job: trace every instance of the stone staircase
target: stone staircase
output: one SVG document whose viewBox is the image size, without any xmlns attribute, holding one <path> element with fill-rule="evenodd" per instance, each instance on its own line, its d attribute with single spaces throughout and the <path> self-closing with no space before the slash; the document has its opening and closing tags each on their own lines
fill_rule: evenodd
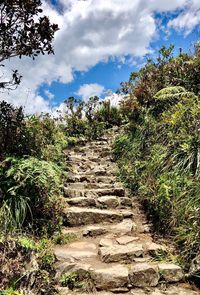
<svg viewBox="0 0 200 295">
<path fill-rule="evenodd" d="M 78 278 L 86 284 L 81 288 L 76 290 L 72 284 L 71 288 L 59 286 L 60 294 L 85 294 L 84 290 L 91 294 L 111 294 L 116 293 L 121 294 L 146 295 L 176 294 L 185 295 L 194 295 L 199 293 L 192 290 L 189 285 L 183 283 L 184 277 L 182 269 L 177 265 L 170 262 L 157 262 L 158 255 L 164 255 L 170 250 L 165 246 L 154 242 L 150 232 L 150 227 L 136 199 L 132 198 L 117 179 L 115 164 L 112 160 L 112 143 L 117 132 L 113 128 L 100 141 L 86 142 L 79 146 L 67 151 L 70 172 L 66 181 L 64 191 L 65 195 L 64 222 L 63 233 L 76 235 L 76 240 L 68 244 L 55 246 L 55 253 L 57 261 L 55 265 L 57 271 L 56 276 L 58 280 L 64 276 L 68 277 L 72 274 L 77 274 Z"/>
</svg>

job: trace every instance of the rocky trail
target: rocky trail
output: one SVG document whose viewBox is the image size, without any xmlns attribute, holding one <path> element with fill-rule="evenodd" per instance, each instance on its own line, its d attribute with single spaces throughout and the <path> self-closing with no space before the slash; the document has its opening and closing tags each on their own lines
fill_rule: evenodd
<svg viewBox="0 0 200 295">
<path fill-rule="evenodd" d="M 113 128 L 100 140 L 85 143 L 79 146 L 67 151 L 68 163 L 71 167 L 71 172 L 68 176 L 65 186 L 65 216 L 63 233 L 76 235 L 76 239 L 65 245 L 55 245 L 56 265 L 56 278 L 68 277 L 68 287 L 59 287 L 61 294 L 114 294 L 112 293 L 139 295 L 173 295 L 177 294 L 184 295 L 198 295 L 197 291 L 192 290 L 191 286 L 184 282 L 184 275 L 182 269 L 172 262 L 158 262 L 159 255 L 163 255 L 170 250 L 166 245 L 156 243 L 153 239 L 149 225 L 136 199 L 130 196 L 116 177 L 117 168 L 112 159 L 112 143 L 117 133 Z M 81 288 L 74 288 L 79 283 L 77 279 L 82 282 Z"/>
</svg>

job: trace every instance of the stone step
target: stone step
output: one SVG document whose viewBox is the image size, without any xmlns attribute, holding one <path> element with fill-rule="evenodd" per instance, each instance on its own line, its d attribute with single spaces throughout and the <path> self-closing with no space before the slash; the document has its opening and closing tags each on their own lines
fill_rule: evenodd
<svg viewBox="0 0 200 295">
<path fill-rule="evenodd" d="M 71 165 L 71 172 L 74 174 L 91 174 L 97 176 L 113 176 L 114 174 L 114 169 L 112 167 L 108 166 L 107 166 L 100 168 L 96 169 L 96 166 L 92 167 L 78 166 L 73 165 L 72 167 Z"/>
<path fill-rule="evenodd" d="M 86 155 L 88 154 L 80 154 L 80 155 L 76 153 L 70 153 L 69 155 L 68 153 L 68 158 L 67 160 L 71 162 L 78 163 L 82 162 L 86 163 L 84 162 L 94 163 L 98 163 L 98 164 L 104 161 L 104 162 L 108 162 L 112 159 L 109 157 L 100 158 L 99 156 L 91 156 L 90 154 Z"/>
<path fill-rule="evenodd" d="M 123 208 L 132 207 L 132 202 L 130 198 L 120 198 L 117 196 L 101 196 L 103 197 L 94 198 L 78 197 L 70 198 L 66 198 L 65 201 L 66 201 L 68 205 L 72 206 L 85 207 L 94 207 L 103 209 L 112 208 Z M 123 200 L 125 199 L 126 201 Z"/>
<path fill-rule="evenodd" d="M 121 235 L 131 235 L 135 233 L 137 229 L 137 227 L 135 223 L 130 219 L 124 219 L 123 221 L 115 224 L 109 224 L 91 225 L 81 226 L 70 228 L 63 228 L 62 231 L 63 234 L 72 234 L 76 236 L 92 237 L 96 237 L 109 233 L 111 233 L 118 236 Z"/>
<path fill-rule="evenodd" d="M 126 266 L 119 264 L 115 264 L 117 265 L 107 266 L 107 268 L 104 264 L 101 268 L 92 269 L 91 272 L 91 277 L 97 290 L 109 290 L 113 291 L 119 288 L 127 288 L 128 284 L 128 278 L 129 274 L 128 269 Z"/>
<path fill-rule="evenodd" d="M 108 235 L 99 241 L 99 253 L 102 261 L 107 263 L 116 262 L 130 263 L 134 261 L 137 262 L 145 262 L 151 259 L 151 255 L 156 256 L 160 253 L 167 253 L 166 247 L 160 245 L 153 242 L 150 236 L 143 237 L 130 235 L 119 235 L 119 237 L 111 237 Z"/>
<path fill-rule="evenodd" d="M 110 246 L 100 247 L 99 251 L 99 255 L 100 255 L 102 261 L 108 263 L 117 262 L 130 263 L 134 261 L 134 259 L 140 257 L 144 257 L 144 251 L 143 244 L 135 243 L 130 243 L 132 244 L 122 245 L 114 245 Z"/>
<path fill-rule="evenodd" d="M 113 165 L 113 164 L 110 159 L 111 158 L 99 158 L 94 161 L 89 159 L 88 157 L 84 156 L 82 156 L 81 159 L 76 157 L 76 159 L 75 159 L 72 157 L 68 157 L 68 159 L 66 159 L 66 163 L 69 165 L 73 164 L 81 167 L 96 167 L 100 166 L 104 167 L 104 168 L 109 166 L 112 167 Z"/>
<path fill-rule="evenodd" d="M 125 195 L 125 191 L 124 188 L 121 187 L 117 188 L 116 187 L 103 189 L 72 189 L 64 187 L 64 195 L 66 198 L 83 197 L 89 197 L 93 198 L 102 196 L 111 195 L 122 197 L 126 196 Z"/>
<path fill-rule="evenodd" d="M 107 152 L 111 153 L 112 152 L 112 148 L 107 145 L 103 145 L 95 146 L 86 145 L 84 146 L 78 146 L 73 149 L 75 153 L 76 152 L 84 152 L 82 153 L 87 152 L 85 153 L 90 152 L 92 153 L 90 154 L 98 153 Z"/>
<path fill-rule="evenodd" d="M 119 222 L 123 220 L 123 215 L 120 211 L 108 210 L 93 209 L 76 207 L 72 207 L 68 208 L 64 208 L 64 220 L 63 225 L 73 226 L 94 224 L 103 222 L 114 223 Z"/>
<path fill-rule="evenodd" d="M 166 291 L 161 292 L 158 286 L 164 282 L 168 288 L 168 284 L 180 282 L 183 278 L 183 272 L 180 267 L 171 263 L 163 263 L 153 262 L 152 258 L 156 257 L 162 251 L 167 251 L 165 247 L 154 243 L 150 233 L 146 229 L 146 220 L 141 219 L 138 213 L 136 201 L 134 204 L 134 209 L 132 209 L 133 203 L 132 199 L 128 197 L 124 188 L 117 181 L 115 174 L 115 166 L 112 162 L 112 152 L 111 143 L 113 140 L 115 132 L 108 131 L 108 135 L 105 141 L 100 140 L 88 142 L 83 142 L 83 144 L 68 151 L 67 155 L 71 173 L 68 175 L 64 189 L 66 206 L 64 210 L 64 227 L 61 232 L 64 234 L 72 234 L 76 235 L 76 241 L 65 245 L 55 246 L 56 266 L 57 273 L 55 277 L 60 278 L 62 274 L 68 274 L 76 272 L 80 279 L 84 279 L 92 285 L 92 289 L 97 294 L 106 295 L 116 293 L 121 294 L 125 292 L 131 295 L 174 295 L 179 293 L 169 293 Z M 65 294 L 76 294 L 75 290 L 67 292 Z M 182 295 L 194 294 L 192 293 L 179 294 Z M 137 220 L 137 226 L 133 220 Z M 81 295 L 81 289 L 78 293 Z"/>
<path fill-rule="evenodd" d="M 177 282 L 181 281 L 183 278 L 183 273 L 181 268 L 174 264 L 164 264 L 155 262 L 143 263 L 131 263 L 130 265 L 126 265 L 119 263 L 106 264 L 98 261 L 97 258 L 97 249 L 94 243 L 88 242 L 76 242 L 68 246 L 56 246 L 54 251 L 57 261 L 56 266 L 56 278 L 60 278 L 64 274 L 69 274 L 76 273 L 82 280 L 90 278 L 94 286 L 98 290 L 100 290 L 116 292 L 122 290 L 128 292 L 128 291 L 137 287 L 143 288 L 156 287 L 160 281 L 168 283 Z"/>
<path fill-rule="evenodd" d="M 121 187 L 122 189 L 121 183 L 116 183 L 118 182 L 112 183 L 101 183 L 95 182 L 91 183 L 83 182 L 75 182 L 73 183 L 67 183 L 66 188 L 78 190 L 82 190 L 97 189 L 112 189 L 116 187 L 117 188 Z"/>
<path fill-rule="evenodd" d="M 99 168 L 95 169 L 86 171 L 82 172 L 84 171 L 79 171 L 76 169 L 71 170 L 71 173 L 74 175 L 78 175 L 82 177 L 82 176 L 99 177 L 116 177 L 115 173 L 116 172 L 112 170 L 114 169 L 100 169 Z"/>
<path fill-rule="evenodd" d="M 68 183 L 82 182 L 89 183 L 99 183 L 112 184 L 116 182 L 116 177 L 112 176 L 95 176 L 90 174 L 78 175 L 79 174 L 74 175 L 70 174 L 72 175 L 68 175 L 66 181 Z"/>
</svg>

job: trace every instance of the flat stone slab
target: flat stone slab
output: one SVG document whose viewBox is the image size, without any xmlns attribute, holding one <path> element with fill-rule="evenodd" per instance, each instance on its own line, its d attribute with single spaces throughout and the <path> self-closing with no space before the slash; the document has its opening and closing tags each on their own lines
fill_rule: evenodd
<svg viewBox="0 0 200 295">
<path fill-rule="evenodd" d="M 158 265 L 159 271 L 162 278 L 163 279 L 168 282 L 178 282 L 182 280 L 184 275 L 183 274 L 182 268 L 174 264 L 170 263 L 162 263 Z"/>
<path fill-rule="evenodd" d="M 67 185 L 66 189 L 78 190 L 82 190 L 99 189 L 112 189 L 114 185 L 114 184 L 105 183 L 91 182 L 93 183 L 83 182 L 74 182 L 76 183 L 71 183 Z"/>
<path fill-rule="evenodd" d="M 68 245 L 58 246 L 60 245 L 55 246 L 54 251 L 55 255 L 58 260 L 65 260 L 71 258 L 73 258 L 79 260 L 87 258 L 93 258 L 97 257 L 97 246 L 94 244 L 90 242 L 76 242 L 66 246 Z"/>
<path fill-rule="evenodd" d="M 117 238 L 116 240 L 118 244 L 122 245 L 126 245 L 132 242 L 138 241 L 139 239 L 138 237 L 124 236 Z"/>
<path fill-rule="evenodd" d="M 94 224 L 103 222 L 107 222 L 111 223 L 115 222 L 119 222 L 123 220 L 123 218 L 122 214 L 118 213 L 115 211 L 110 210 L 92 209 L 86 208 L 72 207 L 70 208 L 66 208 L 65 211 L 64 225 L 75 226 L 81 225 Z"/>
<path fill-rule="evenodd" d="M 115 187 L 111 188 L 107 188 L 91 189 L 73 189 L 64 187 L 64 196 L 70 198 L 80 197 L 97 196 L 104 196 L 109 195 L 122 197 L 125 195 L 125 191 L 124 188 L 119 188 Z"/>
<path fill-rule="evenodd" d="M 129 272 L 129 279 L 132 286 L 137 287 L 153 287 L 158 285 L 159 280 L 160 276 L 159 277 L 158 267 L 155 265 L 147 263 L 140 263 L 134 265 Z"/>
<path fill-rule="evenodd" d="M 121 222 L 113 226 L 110 226 L 111 230 L 112 228 L 113 233 L 120 234 L 130 234 L 136 232 L 137 228 L 137 225 L 130 219 L 126 219 Z"/>
<path fill-rule="evenodd" d="M 94 282 L 95 287 L 99 290 L 112 290 L 112 289 L 125 287 L 128 283 L 128 268 L 122 265 L 115 265 L 113 266 L 99 269 L 95 269 L 95 270 L 91 272 L 93 274 L 91 275 Z"/>
<path fill-rule="evenodd" d="M 134 258 L 143 256 L 144 251 L 143 248 L 142 244 L 130 244 L 126 245 L 115 245 L 108 247 L 102 247 L 99 249 L 99 253 L 102 261 L 107 263 L 114 262 L 130 262 L 134 261 Z"/>
<path fill-rule="evenodd" d="M 96 206 L 96 202 L 95 199 L 91 198 L 79 197 L 75 197 L 77 198 L 71 198 L 67 199 L 67 203 L 70 205 L 74 206 L 87 207 L 92 207 Z"/>
<path fill-rule="evenodd" d="M 113 246 L 114 243 L 112 239 L 106 238 L 102 238 L 99 243 L 99 246 L 102 247 L 108 247 Z"/>
<path fill-rule="evenodd" d="M 82 236 L 87 236 L 94 237 L 102 235 L 107 233 L 108 231 L 109 230 L 105 227 L 100 226 L 96 225 L 98 226 L 94 226 L 90 225 L 92 226 L 88 226 L 84 229 L 82 234 L 84 235 Z"/>
<path fill-rule="evenodd" d="M 98 197 L 97 202 L 98 200 L 98 203 L 104 207 L 109 208 L 115 208 L 119 206 L 119 198 L 114 196 L 101 196 L 103 197 Z"/>
</svg>

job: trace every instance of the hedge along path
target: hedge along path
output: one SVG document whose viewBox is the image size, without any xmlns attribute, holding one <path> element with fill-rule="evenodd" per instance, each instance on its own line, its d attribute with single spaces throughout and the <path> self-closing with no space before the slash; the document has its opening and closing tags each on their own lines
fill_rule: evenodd
<svg viewBox="0 0 200 295">
<path fill-rule="evenodd" d="M 112 159 L 112 144 L 118 131 L 114 128 L 107 131 L 104 137 L 96 141 L 86 142 L 79 146 L 66 151 L 71 169 L 65 184 L 64 191 L 65 195 L 64 222 L 63 233 L 76 235 L 76 240 L 66 244 L 55 246 L 56 264 L 56 279 L 63 282 L 64 287 L 60 284 L 59 289 L 61 294 L 89 294 L 110 294 L 114 293 L 140 295 L 161 295 L 165 294 L 172 295 L 194 295 L 199 294 L 184 282 L 184 273 L 180 266 L 169 261 L 158 262 L 158 257 L 167 257 L 169 250 L 167 246 L 155 243 L 150 232 L 150 227 L 136 199 L 130 195 L 116 177 L 116 167 Z"/>
</svg>

